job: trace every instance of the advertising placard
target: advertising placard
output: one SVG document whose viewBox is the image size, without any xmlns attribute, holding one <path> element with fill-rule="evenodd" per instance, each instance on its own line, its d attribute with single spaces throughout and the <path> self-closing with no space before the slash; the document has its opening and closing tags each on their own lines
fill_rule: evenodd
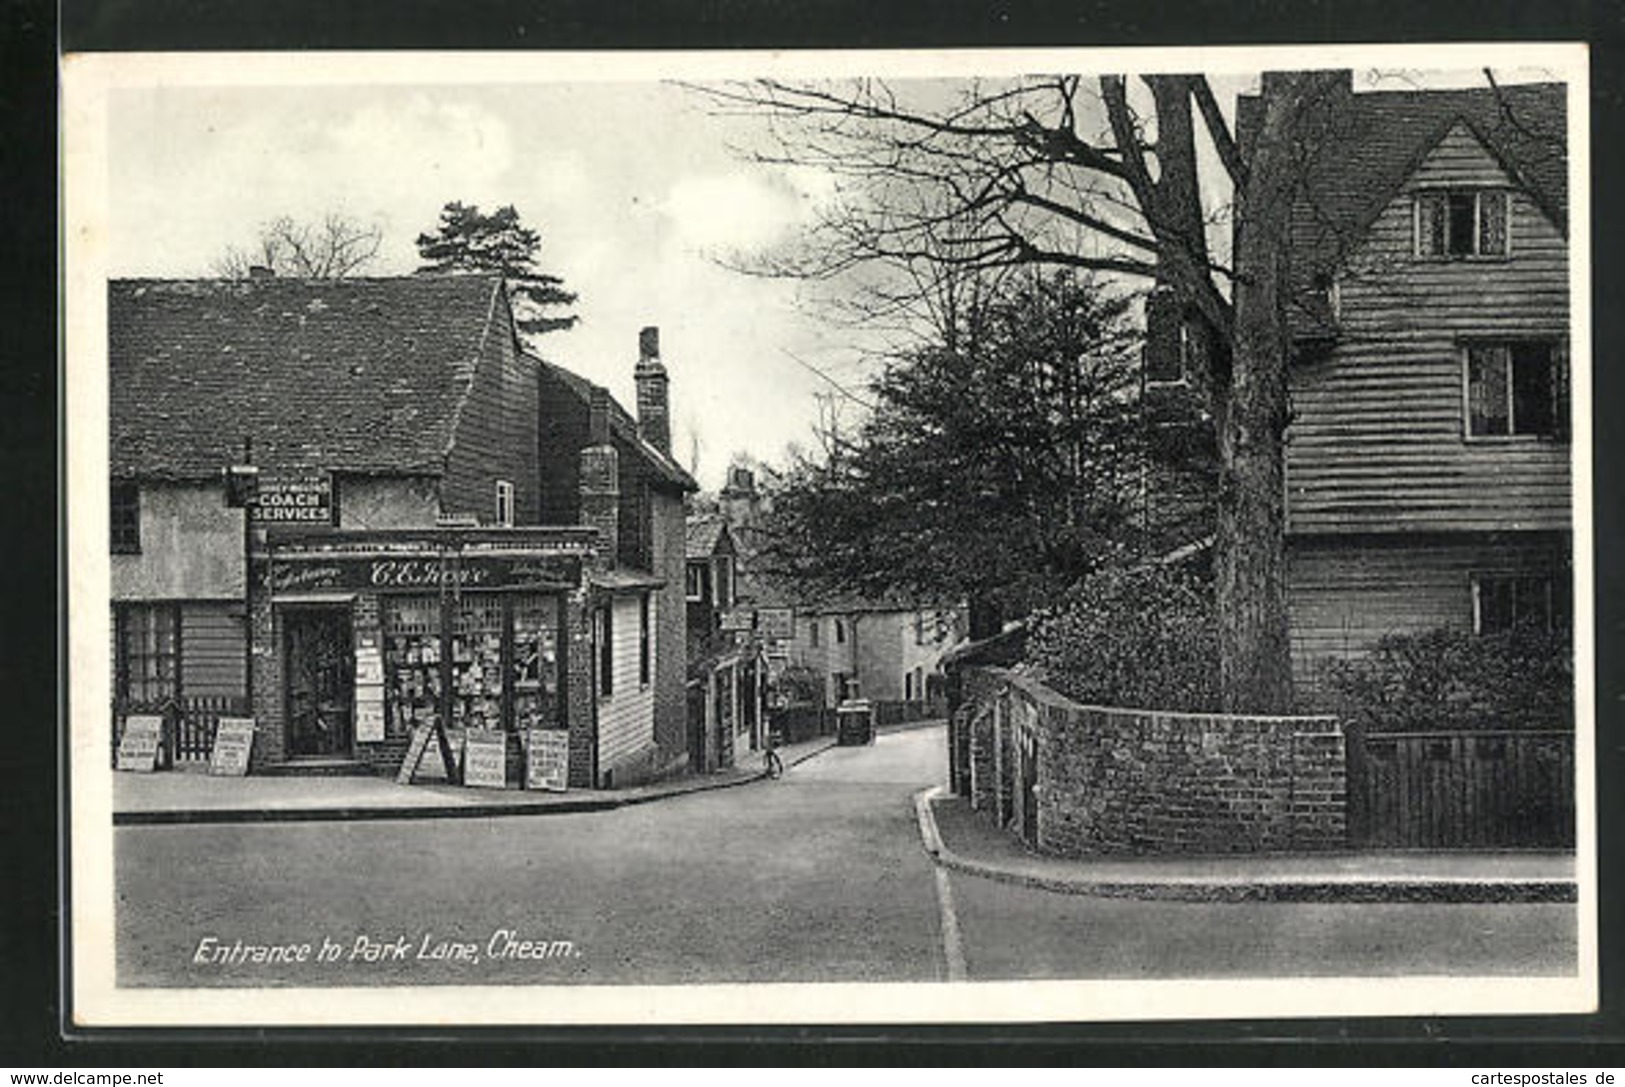
<svg viewBox="0 0 1625 1087">
<path fill-rule="evenodd" d="M 355 738 L 357 742 L 379 742 L 385 738 L 385 721 L 383 691 L 382 686 L 372 685 L 356 687 L 355 714 Z"/>
<path fill-rule="evenodd" d="M 396 778 L 397 784 L 410 784 L 424 756 L 433 733 L 432 725 L 419 725 L 413 729 L 407 751 Z"/>
<path fill-rule="evenodd" d="M 566 791 L 568 786 L 569 732 L 562 729 L 532 729 L 527 732 L 527 746 L 528 750 L 526 788 L 553 791 Z"/>
<path fill-rule="evenodd" d="M 312 471 L 297 474 L 285 473 L 269 474 L 259 479 L 256 498 L 251 508 L 252 522 L 262 525 L 330 525 L 334 523 L 334 510 L 331 477 L 329 473 Z"/>
<path fill-rule="evenodd" d="M 376 649 L 358 649 L 355 654 L 355 682 L 358 687 L 380 685 L 384 682 L 384 666 L 381 652 Z"/>
<path fill-rule="evenodd" d="M 163 719 L 160 715 L 131 715 L 126 718 L 118 749 L 116 766 L 118 770 L 149 772 L 155 770 L 162 735 Z"/>
<path fill-rule="evenodd" d="M 463 782 L 464 786 L 501 789 L 506 787 L 506 743 L 503 733 L 483 730 L 475 731 L 470 730 L 465 741 Z"/>
<path fill-rule="evenodd" d="M 209 763 L 209 774 L 217 776 L 243 776 L 247 774 L 255 731 L 255 724 L 253 718 L 221 717 L 218 723 Z"/>
</svg>

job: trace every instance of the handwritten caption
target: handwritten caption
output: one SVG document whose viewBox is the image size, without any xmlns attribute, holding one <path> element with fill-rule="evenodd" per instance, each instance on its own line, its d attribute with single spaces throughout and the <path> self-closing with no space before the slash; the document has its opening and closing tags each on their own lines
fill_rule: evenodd
<svg viewBox="0 0 1625 1087">
<path fill-rule="evenodd" d="M 444 937 L 432 932 L 383 936 L 359 934 L 338 939 L 325 935 L 318 941 L 265 944 L 210 935 L 200 937 L 190 958 L 195 966 L 222 966 L 350 963 L 355 964 L 413 963 L 427 965 L 475 965 L 485 962 L 557 961 L 582 958 L 581 948 L 572 940 L 529 937 L 513 929 L 499 928 L 482 940 Z"/>
</svg>

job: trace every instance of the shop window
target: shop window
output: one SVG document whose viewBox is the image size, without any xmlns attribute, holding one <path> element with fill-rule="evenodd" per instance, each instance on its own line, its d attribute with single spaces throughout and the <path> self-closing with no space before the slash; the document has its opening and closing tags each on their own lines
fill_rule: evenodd
<svg viewBox="0 0 1625 1087">
<path fill-rule="evenodd" d="M 110 522 L 112 553 L 138 554 L 141 549 L 140 526 L 140 491 L 138 483 L 127 481 L 114 481 L 111 486 Z"/>
<path fill-rule="evenodd" d="M 512 482 L 505 480 L 497 480 L 495 486 L 496 493 L 495 500 L 495 523 L 499 526 L 512 526 L 514 522 L 514 486 Z"/>
<path fill-rule="evenodd" d="M 522 729 L 553 727 L 564 724 L 559 696 L 560 679 L 559 636 L 559 600 L 555 597 L 523 597 L 515 601 L 513 617 L 514 727 Z"/>
<path fill-rule="evenodd" d="M 650 684 L 652 651 L 651 628 L 651 596 L 646 593 L 639 598 L 639 681 L 641 686 L 646 687 Z"/>
<path fill-rule="evenodd" d="M 180 676 L 180 614 L 178 606 L 165 604 L 139 605 L 121 605 L 116 613 L 115 693 L 121 706 L 153 708 L 164 702 L 178 697 Z"/>
<path fill-rule="evenodd" d="M 1449 259 L 1472 257 L 1506 256 L 1509 252 L 1510 198 L 1504 190 L 1434 190 L 1418 193 L 1415 205 L 1415 254 L 1423 257 Z"/>
<path fill-rule="evenodd" d="M 597 654 L 598 670 L 598 686 L 600 698 L 609 698 L 614 692 L 614 658 L 612 613 L 609 606 L 602 606 L 594 609 L 593 626 L 594 642 Z"/>
<path fill-rule="evenodd" d="M 467 594 L 457 603 L 453 616 L 451 725 L 455 728 L 499 731 L 503 726 L 503 596 Z"/>
<path fill-rule="evenodd" d="M 442 712 L 443 698 L 441 660 L 442 651 L 440 599 L 432 596 L 385 597 L 381 611 L 385 648 L 388 735 L 394 738 L 409 735 L 414 727 L 432 725 Z"/>
<path fill-rule="evenodd" d="M 1568 411 L 1566 377 L 1560 350 L 1551 342 L 1530 341 L 1522 342 L 1478 343 L 1467 346 L 1465 367 L 1467 430 L 1468 437 L 1527 435 L 1542 437 L 1559 437 L 1564 433 Z"/>
<path fill-rule="evenodd" d="M 491 730 L 554 727 L 562 724 L 560 607 L 558 597 L 470 593 L 448 603 L 451 628 L 449 660 L 445 660 L 440 596 L 388 596 L 382 602 L 390 737 L 407 736 L 414 727 L 443 719 L 450 728 Z"/>
<path fill-rule="evenodd" d="M 1472 578 L 1473 628 L 1477 634 L 1499 633 L 1523 625 L 1549 631 L 1563 628 L 1568 622 L 1568 604 L 1567 583 L 1548 575 L 1522 576 L 1478 575 Z"/>
</svg>

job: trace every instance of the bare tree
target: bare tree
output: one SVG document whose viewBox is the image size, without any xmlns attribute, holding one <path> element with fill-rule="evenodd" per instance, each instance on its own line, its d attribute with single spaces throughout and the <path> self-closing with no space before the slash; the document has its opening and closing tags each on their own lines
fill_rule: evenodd
<svg viewBox="0 0 1625 1087">
<path fill-rule="evenodd" d="M 230 279 L 247 279 L 256 267 L 267 269 L 278 276 L 305 279 L 341 279 L 362 270 L 376 258 L 382 239 L 382 229 L 376 225 L 363 224 L 339 212 L 329 212 L 318 222 L 300 222 L 285 214 L 264 224 L 255 243 L 246 249 L 230 245 L 214 263 L 214 270 L 219 277 Z"/>
<path fill-rule="evenodd" d="M 762 272 L 826 279 L 865 266 L 985 273 L 1024 264 L 1053 264 L 1137 278 L 1174 292 L 1194 340 L 1194 376 L 1215 422 L 1220 457 L 1216 565 L 1223 703 L 1231 711 L 1286 712 L 1292 704 L 1285 582 L 1283 440 L 1288 418 L 1285 373 L 1288 350 L 1288 225 L 1305 159 L 1327 147 L 1328 105 L 1343 82 L 1337 72 L 1265 73 L 1245 141 L 1231 128 L 1208 81 L 1199 75 L 1100 76 L 1096 81 L 1067 75 L 945 86 L 893 86 L 878 80 L 797 85 L 772 80 L 697 88 L 718 106 L 765 118 L 774 139 L 761 161 L 826 168 L 847 181 L 799 251 L 775 255 Z M 1197 140 L 1203 132 L 1218 164 L 1217 176 L 1204 176 Z"/>
</svg>

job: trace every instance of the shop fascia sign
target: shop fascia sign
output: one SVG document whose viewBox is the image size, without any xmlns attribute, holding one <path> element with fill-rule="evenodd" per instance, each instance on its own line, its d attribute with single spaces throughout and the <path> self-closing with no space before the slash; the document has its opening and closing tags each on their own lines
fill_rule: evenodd
<svg viewBox="0 0 1625 1087">
<path fill-rule="evenodd" d="M 331 473 L 324 470 L 278 471 L 263 472 L 257 480 L 256 493 L 249 506 L 253 523 L 264 526 L 285 525 L 306 526 L 335 524 L 335 511 Z"/>
<path fill-rule="evenodd" d="M 578 556 L 449 555 L 394 555 L 370 557 L 332 557 L 316 555 L 273 559 L 271 576 L 273 592 L 348 591 L 402 592 L 448 589 L 491 589 L 533 587 L 570 590 L 579 586 L 581 566 Z"/>
</svg>

